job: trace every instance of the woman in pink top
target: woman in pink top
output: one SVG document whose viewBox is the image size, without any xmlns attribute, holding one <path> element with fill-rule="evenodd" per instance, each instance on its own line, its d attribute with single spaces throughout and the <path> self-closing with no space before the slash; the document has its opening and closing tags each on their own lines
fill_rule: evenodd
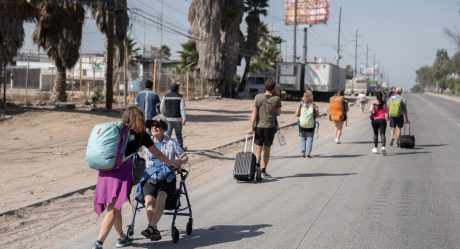
<svg viewBox="0 0 460 249">
<path fill-rule="evenodd" d="M 386 155 L 385 143 L 386 143 L 385 133 L 387 124 L 386 119 L 386 115 L 388 111 L 387 105 L 382 99 L 382 93 L 377 91 L 376 96 L 377 100 L 373 101 L 370 110 L 373 130 L 374 132 L 374 147 L 372 150 L 373 154 L 378 152 L 377 146 L 378 148 L 378 133 L 380 133 L 381 140 L 382 144 L 381 151 L 384 156 Z"/>
</svg>

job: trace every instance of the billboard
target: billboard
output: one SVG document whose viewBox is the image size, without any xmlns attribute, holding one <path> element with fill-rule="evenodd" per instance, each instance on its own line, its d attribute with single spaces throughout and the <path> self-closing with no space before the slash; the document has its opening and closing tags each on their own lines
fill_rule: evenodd
<svg viewBox="0 0 460 249">
<path fill-rule="evenodd" d="M 326 23 L 329 18 L 329 0 L 285 0 L 284 4 L 285 6 L 285 24 L 289 25 L 294 24 L 295 12 L 295 8 L 297 8 L 297 24 L 307 24 L 311 25 L 319 23 Z M 295 3 L 295 2 L 297 1 L 297 7 Z"/>
</svg>

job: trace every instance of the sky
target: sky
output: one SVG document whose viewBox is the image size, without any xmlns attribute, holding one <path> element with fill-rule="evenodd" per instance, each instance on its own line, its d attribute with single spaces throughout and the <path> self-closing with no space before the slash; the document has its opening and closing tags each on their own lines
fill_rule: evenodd
<svg viewBox="0 0 460 249">
<path fill-rule="evenodd" d="M 432 65 L 437 49 L 446 49 L 451 56 L 456 52 L 456 45 L 442 32 L 446 28 L 453 30 L 460 30 L 460 1 L 453 0 L 330 0 L 330 17 L 327 24 L 319 24 L 308 28 L 308 48 L 307 53 L 308 61 L 313 61 L 315 56 L 325 58 L 327 62 L 336 64 L 336 59 L 339 19 L 339 9 L 342 8 L 341 32 L 341 51 L 342 59 L 339 65 L 343 67 L 355 64 L 355 36 L 358 29 L 358 64 L 366 64 L 366 45 L 368 49 L 368 62 L 370 66 L 375 61 L 385 74 L 386 81 L 395 86 L 402 86 L 405 90 L 415 84 L 415 71 L 419 68 L 426 65 Z M 181 50 L 181 44 L 186 42 L 189 25 L 187 18 L 188 9 L 192 0 L 164 0 L 161 9 L 161 0 L 128 0 L 128 7 L 133 10 L 142 11 L 148 15 L 152 21 L 143 18 L 133 13 L 129 34 L 140 46 L 145 43 L 157 46 L 164 44 L 171 48 L 172 59 L 176 59 L 180 56 L 176 52 Z M 285 61 L 293 61 L 293 44 L 294 30 L 293 25 L 284 25 L 284 0 L 269 0 L 268 16 L 262 19 L 274 34 L 280 36 L 287 42 L 282 45 L 282 51 Z M 103 52 L 105 44 L 104 37 L 95 26 L 92 18 L 87 18 L 85 22 L 82 47 L 82 53 L 90 53 Z M 297 54 L 302 60 L 303 50 L 303 30 L 306 25 L 299 25 L 297 29 Z M 164 26 L 162 31 L 154 21 L 159 19 L 162 13 Z M 25 48 L 34 47 L 30 40 L 30 36 L 26 39 Z M 29 35 L 34 24 L 26 24 L 26 30 Z M 246 28 L 243 23 L 241 27 L 244 34 Z"/>
</svg>

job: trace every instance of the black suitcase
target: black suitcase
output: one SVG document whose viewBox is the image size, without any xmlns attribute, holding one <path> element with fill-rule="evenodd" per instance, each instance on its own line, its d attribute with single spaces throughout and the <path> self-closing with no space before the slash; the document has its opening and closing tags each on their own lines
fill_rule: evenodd
<svg viewBox="0 0 460 249">
<path fill-rule="evenodd" d="M 245 146 L 245 147 L 243 152 L 239 152 L 236 154 L 233 174 L 234 178 L 238 181 L 254 181 L 256 169 L 256 158 L 254 152 L 253 154 L 254 142 L 254 134 L 252 137 L 252 141 L 251 152 L 247 152 L 248 135 L 246 135 Z"/>
<path fill-rule="evenodd" d="M 404 125 L 404 133 L 405 134 L 401 135 L 400 142 L 400 147 L 403 148 L 414 148 L 415 144 L 415 136 L 413 135 L 411 135 L 410 128 L 410 123 L 408 124 L 409 128 L 409 132 L 410 133 L 406 134 L 406 128 Z"/>
</svg>

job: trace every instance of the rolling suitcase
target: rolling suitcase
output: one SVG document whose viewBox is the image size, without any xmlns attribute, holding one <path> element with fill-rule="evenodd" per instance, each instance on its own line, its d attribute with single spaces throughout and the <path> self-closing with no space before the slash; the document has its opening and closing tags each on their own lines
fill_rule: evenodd
<svg viewBox="0 0 460 249">
<path fill-rule="evenodd" d="M 234 178 L 238 181 L 254 181 L 256 169 L 256 158 L 253 152 L 254 146 L 254 135 L 252 135 L 252 141 L 251 152 L 248 152 L 247 149 L 248 138 L 249 136 L 250 135 L 246 134 L 245 145 L 244 151 L 243 152 L 239 152 L 236 154 L 233 174 Z"/>
<path fill-rule="evenodd" d="M 411 135 L 410 128 L 410 123 L 408 124 L 409 128 L 409 132 L 410 133 L 406 134 L 406 126 L 404 126 L 404 133 L 405 134 L 401 135 L 400 142 L 400 147 L 403 148 L 414 148 L 415 144 L 415 136 L 413 135 Z"/>
</svg>

